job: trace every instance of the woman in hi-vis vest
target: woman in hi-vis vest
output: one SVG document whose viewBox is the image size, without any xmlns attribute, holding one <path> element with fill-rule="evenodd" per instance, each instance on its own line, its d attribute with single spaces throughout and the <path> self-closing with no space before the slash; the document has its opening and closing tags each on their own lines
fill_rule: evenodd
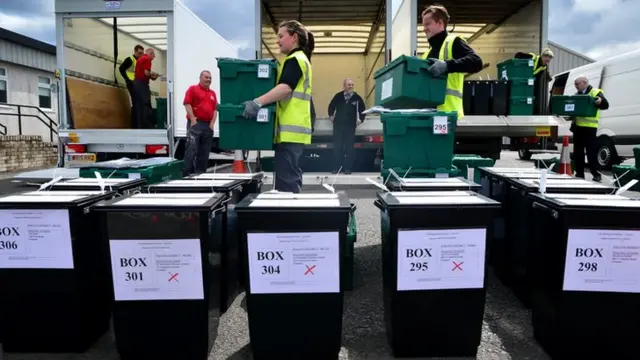
<svg viewBox="0 0 640 360">
<path fill-rule="evenodd" d="M 275 138 L 275 190 L 283 192 L 301 193 L 303 171 L 299 166 L 299 160 L 306 145 L 310 144 L 312 131 L 311 116 L 312 68 L 307 54 L 312 54 L 314 42 L 308 40 L 313 37 L 299 21 L 291 20 L 280 23 L 278 34 L 278 45 L 281 52 L 286 56 L 280 64 L 277 71 L 277 85 L 267 93 L 253 100 L 245 102 L 244 116 L 248 118 L 255 118 L 262 107 L 277 102 L 276 111 Z"/>
</svg>

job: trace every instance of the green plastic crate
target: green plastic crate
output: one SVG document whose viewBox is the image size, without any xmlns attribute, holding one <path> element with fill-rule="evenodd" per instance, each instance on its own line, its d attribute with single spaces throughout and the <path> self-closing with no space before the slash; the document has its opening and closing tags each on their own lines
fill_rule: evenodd
<svg viewBox="0 0 640 360">
<path fill-rule="evenodd" d="M 636 166 L 629 164 L 623 164 L 619 165 L 613 165 L 612 170 L 614 177 L 618 181 L 614 185 L 621 187 L 625 185 L 630 181 L 634 179 L 640 180 L 640 174 L 638 171 Z M 630 190 L 635 191 L 640 191 L 640 182 L 639 182 L 632 186 Z"/>
<path fill-rule="evenodd" d="M 374 73 L 375 85 L 375 104 L 390 109 L 413 109 L 434 108 L 444 103 L 445 97 L 447 77 L 433 77 L 427 70 L 430 65 L 429 61 L 414 57 L 402 55 Z"/>
<path fill-rule="evenodd" d="M 455 176 L 460 176 L 466 178 L 468 168 L 473 168 L 474 172 L 473 181 L 479 184 L 480 182 L 480 173 L 477 169 L 480 167 L 494 167 L 496 160 L 489 158 L 484 158 L 478 155 L 455 155 L 452 160 L 452 164 L 458 169 L 457 175 Z"/>
<path fill-rule="evenodd" d="M 244 105 L 238 105 L 218 104 L 219 118 L 219 138 L 220 148 L 232 150 L 272 150 L 273 148 L 275 117 L 275 104 L 261 109 L 257 118 L 250 119 L 243 117 Z"/>
<path fill-rule="evenodd" d="M 155 121 L 156 119 L 155 128 L 158 129 L 166 129 L 167 111 L 167 98 L 156 98 L 156 102 Z"/>
<path fill-rule="evenodd" d="M 454 150 L 454 137 L 457 121 L 457 112 L 441 112 L 419 113 L 388 112 L 380 114 L 383 125 L 383 153 L 384 163 L 387 168 L 437 169 L 441 168 L 450 169 Z M 439 133 L 441 124 L 447 126 L 447 132 L 443 134 Z"/>
<path fill-rule="evenodd" d="M 356 207 L 353 203 L 352 206 L 347 230 L 346 247 L 343 256 L 343 265 L 341 275 L 344 289 L 348 291 L 353 290 L 355 282 L 354 274 L 355 264 L 354 250 L 357 239 L 357 224 L 355 214 Z"/>
<path fill-rule="evenodd" d="M 534 105 L 534 97 L 511 97 L 509 107 L 509 115 L 533 115 Z"/>
<path fill-rule="evenodd" d="M 640 167 L 640 146 L 636 147 L 635 146 L 633 150 L 635 161 L 635 165 L 637 168 Z"/>
<path fill-rule="evenodd" d="M 457 167 L 445 168 L 440 168 L 431 170 L 412 168 L 405 168 L 395 167 L 391 168 L 401 177 L 412 178 L 447 178 L 454 177 L 458 176 L 459 170 Z M 382 161 L 380 174 L 385 182 L 390 175 L 389 168 L 384 167 L 384 161 Z"/>
<path fill-rule="evenodd" d="M 522 79 L 514 79 L 509 81 L 511 86 L 510 87 L 510 96 L 515 97 L 534 97 L 535 92 L 534 91 L 534 78 L 530 78 L 526 79 L 524 78 Z"/>
<path fill-rule="evenodd" d="M 89 167 L 79 169 L 79 176 L 82 178 L 95 178 L 95 172 L 98 172 L 102 178 L 142 178 L 146 180 L 146 184 L 149 185 L 159 183 L 164 181 L 182 179 L 183 175 L 184 161 L 180 160 L 177 160 L 161 164 L 138 168 L 121 168 L 121 169 Z"/>
<path fill-rule="evenodd" d="M 217 65 L 220 71 L 220 103 L 236 104 L 240 104 L 247 100 L 251 100 L 264 94 L 270 90 L 276 85 L 277 69 L 277 62 L 270 60 L 247 60 L 224 58 L 217 58 Z"/>
<path fill-rule="evenodd" d="M 533 60 L 529 59 L 510 59 L 497 64 L 497 70 L 498 78 L 502 80 L 527 79 L 533 77 L 533 68 L 534 64 Z"/>
<path fill-rule="evenodd" d="M 594 98 L 588 95 L 556 95 L 551 97 L 551 114 L 556 115 L 584 117 L 591 117 L 595 116 L 597 112 L 597 108 L 595 107 Z"/>
</svg>

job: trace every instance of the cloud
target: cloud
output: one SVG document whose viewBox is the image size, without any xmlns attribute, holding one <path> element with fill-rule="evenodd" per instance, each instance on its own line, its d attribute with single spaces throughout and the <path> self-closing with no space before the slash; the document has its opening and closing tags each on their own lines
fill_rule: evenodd
<svg viewBox="0 0 640 360">
<path fill-rule="evenodd" d="M 603 59 L 633 51 L 640 49 L 640 41 L 633 42 L 619 43 L 611 45 L 605 45 L 594 48 L 588 51 L 585 55 L 595 59 Z"/>
</svg>

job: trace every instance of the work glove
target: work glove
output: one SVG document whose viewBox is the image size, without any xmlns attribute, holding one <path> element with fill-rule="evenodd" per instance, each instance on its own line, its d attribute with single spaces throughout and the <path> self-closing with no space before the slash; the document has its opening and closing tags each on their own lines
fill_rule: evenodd
<svg viewBox="0 0 640 360">
<path fill-rule="evenodd" d="M 441 76 L 447 73 L 448 70 L 446 62 L 438 59 L 431 58 L 427 60 L 433 63 L 432 64 L 427 70 L 434 76 Z"/>
<path fill-rule="evenodd" d="M 256 118 L 258 112 L 262 106 L 257 100 L 258 99 L 255 99 L 250 101 L 246 101 L 242 104 L 244 104 L 245 108 L 243 112 L 243 116 L 246 118 Z"/>
</svg>

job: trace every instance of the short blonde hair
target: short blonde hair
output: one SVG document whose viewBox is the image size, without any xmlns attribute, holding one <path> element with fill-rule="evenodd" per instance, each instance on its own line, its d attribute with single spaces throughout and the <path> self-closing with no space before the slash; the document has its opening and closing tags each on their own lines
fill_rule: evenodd
<svg viewBox="0 0 640 360">
<path fill-rule="evenodd" d="M 448 11 L 444 6 L 435 4 L 437 5 L 430 5 L 422 12 L 421 16 L 422 18 L 429 13 L 435 21 L 443 21 L 445 26 L 449 25 L 450 17 Z"/>
</svg>

